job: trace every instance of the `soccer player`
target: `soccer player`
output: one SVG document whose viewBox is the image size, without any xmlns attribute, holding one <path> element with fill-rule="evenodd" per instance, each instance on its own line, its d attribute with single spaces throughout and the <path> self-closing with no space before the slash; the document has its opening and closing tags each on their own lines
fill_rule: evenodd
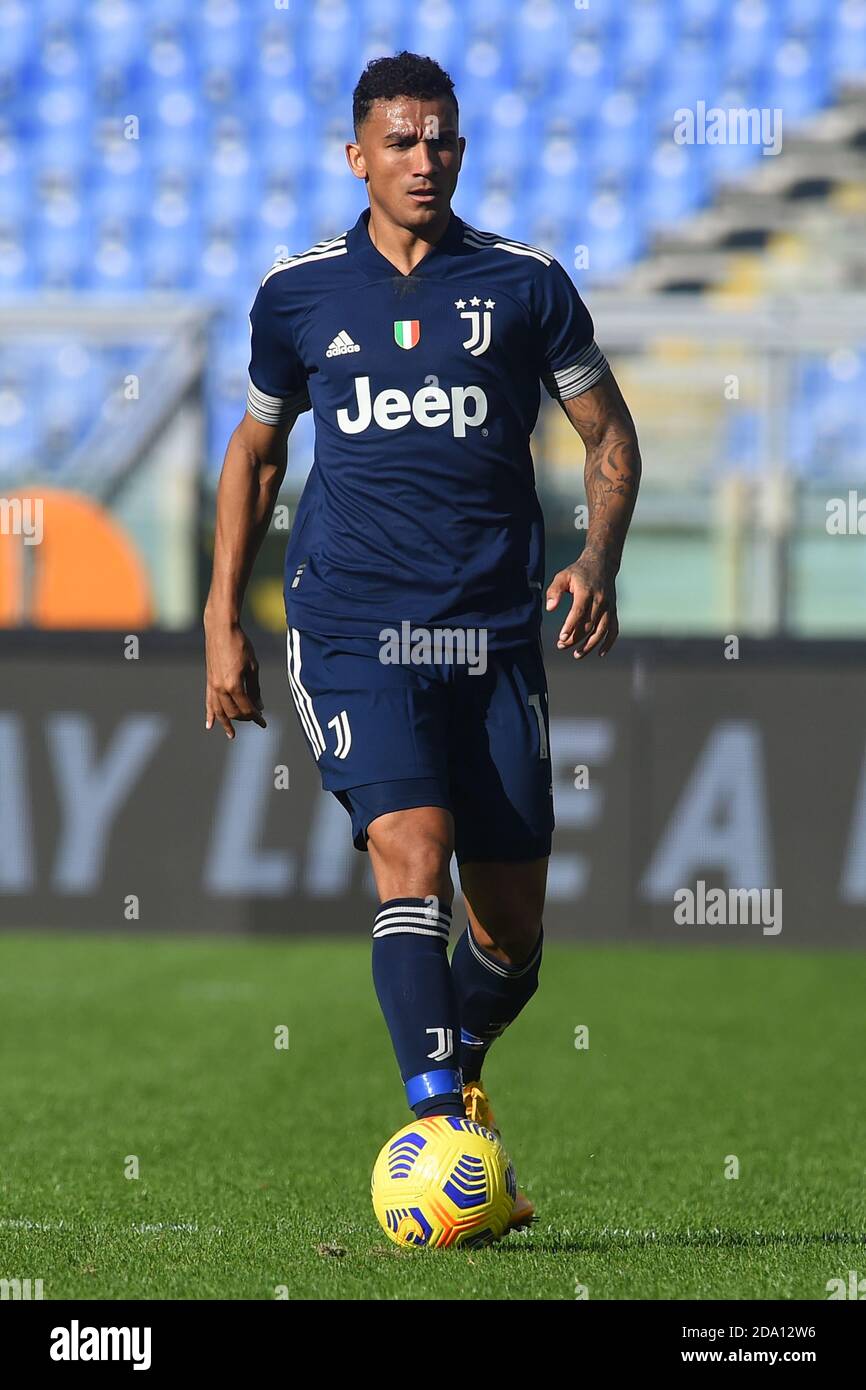
<svg viewBox="0 0 866 1390">
<path fill-rule="evenodd" d="M 264 277 L 253 305 L 248 409 L 229 442 L 219 486 L 213 578 L 205 613 L 207 648 L 206 724 L 234 737 L 233 720 L 265 724 L 255 654 L 241 626 L 242 597 L 285 472 L 287 436 L 300 411 L 314 410 L 316 454 L 285 556 L 288 680 L 300 724 L 323 781 L 350 813 L 355 846 L 369 852 L 380 903 L 372 929 L 372 976 L 414 1115 L 463 1116 L 496 1127 L 480 1074 L 487 1051 L 537 990 L 543 938 L 542 919 L 553 816 L 547 693 L 541 646 L 545 541 L 529 443 L 538 414 L 541 384 L 559 402 L 586 445 L 587 537 L 580 557 L 553 577 L 545 593 L 548 611 L 569 600 L 556 647 L 577 658 L 609 652 L 618 634 L 615 581 L 638 486 L 641 464 L 633 423 L 604 355 L 594 341 L 592 320 L 564 268 L 545 251 L 465 223 L 450 207 L 465 149 L 452 81 L 432 59 L 405 52 L 368 63 L 353 93 L 354 141 L 345 146 L 350 171 L 365 183 L 369 203 L 350 230 L 276 263 Z M 454 852 L 469 922 L 448 960 Z M 533 1220 L 533 1204 L 518 1191 L 511 1225 Z"/>
</svg>

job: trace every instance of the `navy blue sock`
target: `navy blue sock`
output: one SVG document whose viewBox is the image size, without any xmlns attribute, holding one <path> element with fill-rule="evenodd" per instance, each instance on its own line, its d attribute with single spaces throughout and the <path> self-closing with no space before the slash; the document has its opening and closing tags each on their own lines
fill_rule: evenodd
<svg viewBox="0 0 866 1390">
<path fill-rule="evenodd" d="M 479 1080 L 486 1055 L 493 1042 L 518 1015 L 537 989 L 543 945 L 543 926 L 527 961 L 517 965 L 507 965 L 477 944 L 468 925 L 453 951 L 451 965 L 462 1026 L 461 1033 L 460 1061 L 464 1082 Z"/>
<path fill-rule="evenodd" d="M 372 966 L 376 993 L 390 1033 L 408 1102 L 418 1119 L 431 1114 L 465 1115 L 459 1064 L 460 1024 L 456 993 L 447 954 L 452 909 L 433 898 L 395 898 L 382 904 L 374 920 Z"/>
</svg>

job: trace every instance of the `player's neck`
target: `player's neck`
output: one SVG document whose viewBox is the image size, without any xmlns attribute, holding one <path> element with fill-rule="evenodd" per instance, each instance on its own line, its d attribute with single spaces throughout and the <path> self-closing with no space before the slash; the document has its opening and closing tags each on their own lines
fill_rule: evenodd
<svg viewBox="0 0 866 1390">
<path fill-rule="evenodd" d="M 371 203 L 368 232 L 372 245 L 401 273 L 407 275 L 420 263 L 445 233 L 451 218 L 451 208 L 447 208 L 421 232 L 403 227 L 395 223 Z"/>
</svg>

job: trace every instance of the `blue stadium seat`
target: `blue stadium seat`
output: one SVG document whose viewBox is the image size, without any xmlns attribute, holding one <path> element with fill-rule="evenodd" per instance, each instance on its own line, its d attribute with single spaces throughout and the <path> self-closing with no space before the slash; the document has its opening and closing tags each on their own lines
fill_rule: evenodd
<svg viewBox="0 0 866 1390">
<path fill-rule="evenodd" d="M 39 18 L 33 7 L 18 4 L 3 6 L 0 10 L 0 74 L 8 78 L 19 72 L 35 55 L 40 31 Z"/>
<path fill-rule="evenodd" d="M 609 282 L 617 277 L 643 250 L 645 233 L 639 219 L 634 216 L 626 188 L 601 184 L 593 191 L 582 214 L 577 241 L 587 246 L 589 251 L 589 263 L 584 273 L 588 282 L 596 284 Z"/>
<path fill-rule="evenodd" d="M 141 242 L 140 225 L 137 219 L 110 218 L 100 221 L 94 221 L 90 227 L 81 229 L 88 240 L 88 255 L 83 269 L 82 282 L 84 287 L 98 293 L 121 294 L 139 291 L 142 287 L 142 269 L 139 249 Z"/>
<path fill-rule="evenodd" d="M 855 78 L 862 82 L 866 66 L 866 8 L 861 4 L 846 4 L 835 7 L 835 30 L 829 42 L 828 55 L 831 80 L 837 82 L 850 78 Z"/>
<path fill-rule="evenodd" d="M 131 218 L 144 215 L 152 205 L 155 194 L 154 180 L 150 169 L 143 169 L 136 161 L 126 174 L 122 175 L 104 167 L 92 171 L 92 176 L 86 191 L 86 203 L 89 214 L 102 220 L 113 215 L 123 218 Z"/>
<path fill-rule="evenodd" d="M 762 105 L 782 110 L 784 124 L 791 127 L 812 115 L 814 111 L 826 101 L 829 94 L 829 80 L 826 62 L 820 60 L 813 45 L 799 39 L 786 42 L 776 54 L 769 70 Z"/>
<path fill-rule="evenodd" d="M 677 17 L 672 6 L 660 5 L 638 5 L 624 7 L 622 15 L 623 29 L 617 44 L 618 56 L 623 63 L 637 62 L 646 67 L 653 67 L 676 53 Z"/>
<path fill-rule="evenodd" d="M 513 52 L 517 82 L 536 85 L 547 83 L 552 75 L 558 73 L 562 66 L 562 56 L 571 40 L 574 30 L 571 18 L 562 7 L 548 3 L 539 5 L 522 5 L 512 17 L 507 27 L 509 45 Z"/>
<path fill-rule="evenodd" d="M 665 139 L 653 152 L 639 181 L 639 197 L 640 209 L 636 221 L 643 220 L 649 232 L 674 225 L 699 206 L 706 188 L 711 162 L 718 153 L 718 149 L 698 146 L 677 145 Z"/>
<path fill-rule="evenodd" d="M 243 240 L 240 227 L 228 223 L 215 223 L 205 226 L 201 243 L 193 262 L 192 285 L 197 292 L 216 303 L 229 304 L 237 299 L 237 284 L 244 265 Z"/>
<path fill-rule="evenodd" d="M 163 292 L 178 292 L 188 287 L 193 281 L 193 263 L 196 257 L 186 230 L 172 233 L 160 228 L 157 232 L 151 232 L 146 239 L 145 252 L 142 267 L 142 281 L 148 289 Z"/>
<path fill-rule="evenodd" d="M 8 126 L 0 131 L 0 220 L 18 222 L 25 218 L 33 208 L 36 195 L 36 182 L 34 178 L 28 145 L 16 137 Z"/>
<path fill-rule="evenodd" d="M 52 290 L 78 290 L 84 285 L 87 265 L 92 252 L 82 219 L 70 225 L 55 225 L 44 220 L 34 225 L 29 235 L 29 243 L 40 284 Z"/>
<path fill-rule="evenodd" d="M 140 60 L 142 44 L 142 17 L 140 9 L 130 5 L 97 5 L 90 6 L 86 16 L 86 42 L 93 68 L 99 72 L 117 71 L 125 74 Z"/>
<path fill-rule="evenodd" d="M 38 272 L 30 229 L 26 220 L 16 221 L 5 221 L 0 213 L 0 295 L 13 295 L 35 290 L 43 284 Z"/>
<path fill-rule="evenodd" d="M 681 23 L 686 31 L 710 33 L 718 36 L 723 26 L 724 18 L 730 8 L 729 0 L 680 0 L 680 11 Z"/>
<path fill-rule="evenodd" d="M 832 25 L 834 12 L 838 13 L 842 6 L 828 6 L 824 0 L 787 0 L 787 26 L 790 31 L 817 34 L 824 32 Z"/>
<path fill-rule="evenodd" d="M 738 63 L 746 65 L 766 63 L 779 43 L 785 28 L 785 6 L 765 0 L 739 0 L 738 4 L 728 7 L 725 50 L 728 56 L 735 56 Z"/>
</svg>

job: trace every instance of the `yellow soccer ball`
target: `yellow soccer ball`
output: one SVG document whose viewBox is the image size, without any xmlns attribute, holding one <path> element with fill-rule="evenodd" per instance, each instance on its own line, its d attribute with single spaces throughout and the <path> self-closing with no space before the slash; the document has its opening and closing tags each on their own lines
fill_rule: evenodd
<svg viewBox="0 0 866 1390">
<path fill-rule="evenodd" d="M 477 1123 L 461 1117 L 440 1115 L 414 1121 L 397 1132 L 383 1147 L 372 1170 L 371 1191 L 375 1214 L 386 1235 L 397 1245 L 423 1247 L 480 1247 L 500 1238 L 506 1230 L 516 1197 L 516 1180 L 513 1166 L 497 1135 Z"/>
</svg>

